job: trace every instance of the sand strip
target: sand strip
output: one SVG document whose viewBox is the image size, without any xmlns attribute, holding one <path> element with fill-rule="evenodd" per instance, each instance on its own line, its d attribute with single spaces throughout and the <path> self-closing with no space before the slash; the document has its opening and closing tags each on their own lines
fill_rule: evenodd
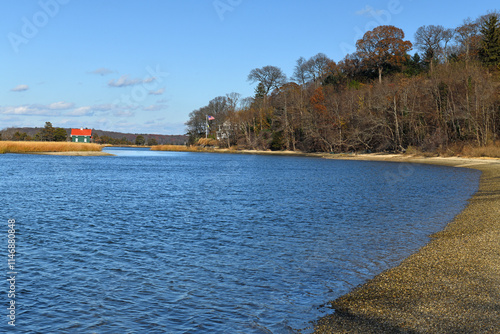
<svg viewBox="0 0 500 334">
<path fill-rule="evenodd" d="M 407 158 L 403 156 L 359 156 L 354 159 L 365 160 L 402 161 L 474 168 L 482 171 L 479 191 L 470 199 L 468 206 L 442 231 L 433 235 L 430 243 L 408 258 L 400 265 L 383 273 L 349 293 L 333 301 L 332 305 L 336 313 L 323 318 L 316 324 L 316 333 L 500 333 L 500 159 L 432 158 Z"/>
</svg>

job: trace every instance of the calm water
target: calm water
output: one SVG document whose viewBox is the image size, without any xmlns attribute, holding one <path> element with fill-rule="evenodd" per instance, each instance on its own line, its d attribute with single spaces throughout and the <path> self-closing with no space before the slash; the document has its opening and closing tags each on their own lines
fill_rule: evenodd
<svg viewBox="0 0 500 334">
<path fill-rule="evenodd" d="M 320 306 L 394 265 L 429 241 L 428 235 L 441 229 L 466 205 L 466 200 L 477 190 L 479 171 L 433 166 L 373 162 L 337 161 L 310 158 L 165 152 L 110 148 L 117 157 L 72 157 L 0 154 L 0 218 L 4 223 L 1 252 L 5 269 L 7 261 L 7 219 L 15 217 L 17 225 L 16 331 L 20 333 L 290 333 L 310 326 L 310 322 L 332 310 Z M 0 331 L 7 331 L 7 296 L 4 292 Z"/>
</svg>

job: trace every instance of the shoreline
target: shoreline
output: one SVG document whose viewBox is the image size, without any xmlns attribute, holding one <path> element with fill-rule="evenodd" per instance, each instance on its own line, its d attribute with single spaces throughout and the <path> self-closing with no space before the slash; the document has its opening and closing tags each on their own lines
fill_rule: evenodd
<svg viewBox="0 0 500 334">
<path fill-rule="evenodd" d="M 470 198 L 467 206 L 441 231 L 432 235 L 429 243 L 407 258 L 398 266 L 383 272 L 359 287 L 329 303 L 336 313 L 325 316 L 315 322 L 315 333 L 500 333 L 500 159 L 481 158 L 441 157 L 412 157 L 397 155 L 375 155 L 371 154 L 348 157 L 331 157 L 335 159 L 418 163 L 478 169 L 482 172 L 478 191 Z"/>
</svg>

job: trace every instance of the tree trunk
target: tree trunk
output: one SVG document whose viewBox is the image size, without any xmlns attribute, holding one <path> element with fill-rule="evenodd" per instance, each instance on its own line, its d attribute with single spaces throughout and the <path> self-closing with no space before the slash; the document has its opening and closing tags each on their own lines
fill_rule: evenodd
<svg viewBox="0 0 500 334">
<path fill-rule="evenodd" d="M 394 96 L 394 107 L 393 107 L 395 123 L 396 144 L 396 148 L 397 150 L 401 150 L 402 148 L 400 134 L 398 117 L 397 112 L 397 105 L 396 96 Z"/>
</svg>

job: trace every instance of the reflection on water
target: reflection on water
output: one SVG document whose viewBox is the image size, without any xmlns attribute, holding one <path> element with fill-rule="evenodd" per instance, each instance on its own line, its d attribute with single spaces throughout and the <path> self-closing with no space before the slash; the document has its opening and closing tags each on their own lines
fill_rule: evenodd
<svg viewBox="0 0 500 334">
<path fill-rule="evenodd" d="M 141 148 L 137 147 L 105 147 L 103 150 L 104 152 L 114 154 L 115 156 L 126 157 L 148 157 L 157 156 L 178 155 L 183 153 L 181 152 L 157 151 L 153 151 L 148 147 Z"/>
<path fill-rule="evenodd" d="M 2 219 L 15 218 L 18 226 L 18 315 L 16 329 L 22 333 L 291 333 L 293 328 L 303 328 L 329 310 L 320 306 L 397 263 L 426 243 L 430 234 L 439 230 L 460 211 L 477 188 L 479 172 L 465 169 L 386 163 L 323 160 L 310 158 L 158 152 L 145 149 L 110 148 L 115 157 L 66 157 L 0 154 Z M 5 321 L 0 324 L 0 332 L 8 329 Z"/>
</svg>

